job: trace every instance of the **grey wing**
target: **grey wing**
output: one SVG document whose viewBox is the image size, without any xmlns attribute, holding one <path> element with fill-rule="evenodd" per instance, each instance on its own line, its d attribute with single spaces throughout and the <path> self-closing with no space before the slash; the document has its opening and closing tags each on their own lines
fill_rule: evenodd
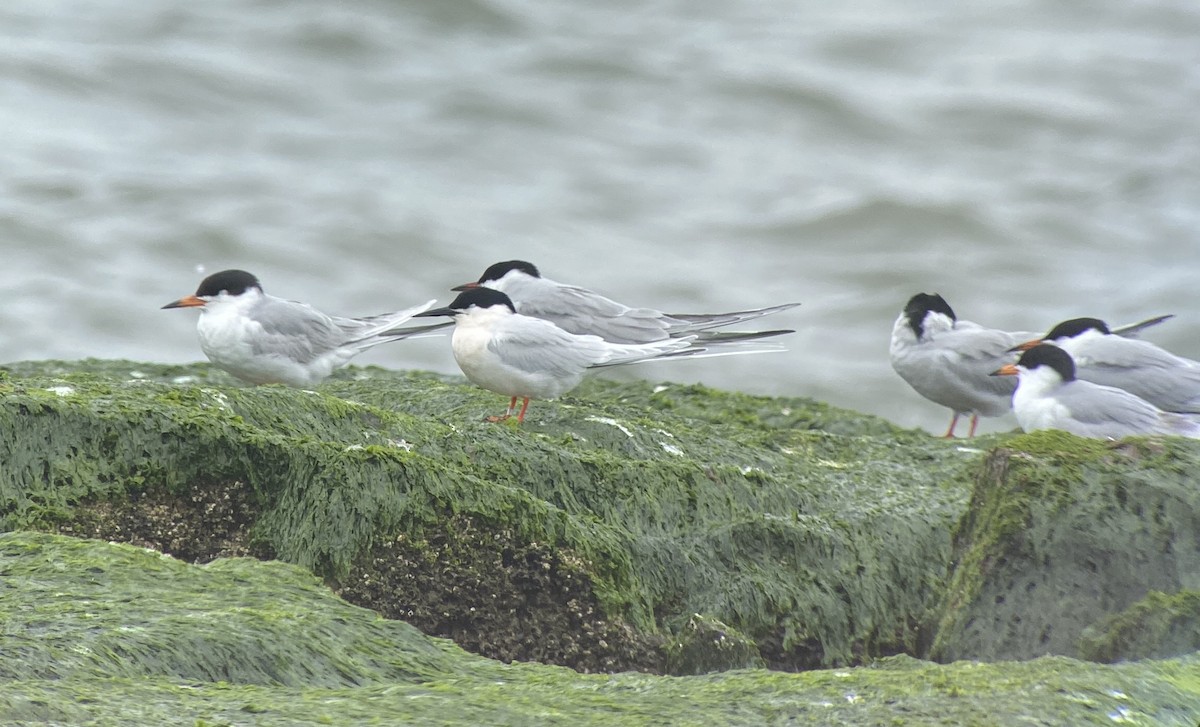
<svg viewBox="0 0 1200 727">
<path fill-rule="evenodd" d="M 1078 378 L 1091 382 L 1121 388 L 1149 401 L 1165 411 L 1188 413 L 1200 413 L 1200 368 L 1179 369 L 1145 368 L 1135 370 L 1101 363 L 1095 363 L 1078 368 Z"/>
<path fill-rule="evenodd" d="M 1163 425 L 1159 410 L 1151 404 L 1127 391 L 1107 386 L 1093 385 L 1086 382 L 1078 382 L 1059 392 L 1058 399 L 1068 410 L 1072 419 L 1072 432 L 1083 436 L 1116 438 L 1137 434 L 1145 434 L 1160 431 Z"/>
<path fill-rule="evenodd" d="M 715 314 L 668 314 L 667 318 L 670 323 L 670 333 L 674 336 L 678 336 L 708 329 L 729 326 L 798 307 L 801 303 L 790 303 L 763 308 Z"/>
<path fill-rule="evenodd" d="M 1200 363 L 1177 356 L 1149 342 L 1109 335 L 1101 337 L 1089 343 L 1086 349 L 1078 354 L 1077 358 L 1087 361 L 1089 366 L 1093 362 L 1101 362 L 1114 366 L 1135 369 L 1147 367 L 1189 367 L 1200 368 Z"/>
<path fill-rule="evenodd" d="M 992 372 L 1004 365 L 1016 361 L 1019 355 L 1008 351 L 1019 342 L 1018 337 L 1024 334 L 977 327 L 955 328 L 938 336 L 935 341 L 947 351 L 947 365 L 970 373 L 980 387 L 997 394 L 1011 394 L 1015 385 L 1011 378 L 990 376 Z"/>
<path fill-rule="evenodd" d="M 1016 383 L 1013 377 L 998 377 L 989 375 L 1014 357 L 1005 352 L 1012 344 L 1003 332 L 975 327 L 946 331 L 915 347 L 910 360 L 892 363 L 902 377 L 922 395 L 959 413 L 973 412 L 988 416 L 998 416 L 1009 410 Z"/>
<path fill-rule="evenodd" d="M 668 338 L 667 330 L 672 321 L 657 310 L 642 308 L 631 308 L 592 291 L 575 286 L 558 284 L 553 290 L 530 295 L 518 301 L 516 305 L 522 314 L 548 320 L 566 331 L 580 335 L 596 335 L 610 342 L 627 343 L 642 343 Z"/>
<path fill-rule="evenodd" d="M 525 321 L 518 325 L 510 326 L 494 335 L 488 343 L 488 349 L 505 364 L 529 373 L 550 375 L 556 377 L 579 376 L 589 367 L 607 357 L 607 346 L 603 340 L 595 336 L 575 336 L 546 321 Z"/>
<path fill-rule="evenodd" d="M 417 314 L 429 309 L 437 300 L 430 300 L 424 303 L 402 310 L 378 315 L 356 318 L 334 316 L 330 317 L 334 324 L 343 330 L 345 341 L 359 344 L 363 347 L 394 338 L 424 335 L 452 324 L 452 322 L 415 327 L 408 330 L 399 328 Z M 377 340 L 369 340 L 378 336 L 384 337 Z"/>
<path fill-rule="evenodd" d="M 1146 319 L 1142 321 L 1121 326 L 1112 329 L 1110 333 L 1128 338 L 1137 338 L 1144 331 L 1174 317 L 1174 314 L 1165 314 Z"/>
<path fill-rule="evenodd" d="M 344 344 L 345 334 L 332 318 L 306 304 L 268 297 L 250 313 L 261 328 L 261 333 L 252 340 L 251 347 L 255 354 L 270 354 L 282 356 L 305 363 Z"/>
<path fill-rule="evenodd" d="M 1035 334 L 1014 333 L 972 325 L 965 325 L 961 322 L 954 329 L 938 334 L 934 339 L 938 344 L 954 350 L 967 359 L 975 361 L 999 361 L 999 366 L 1017 359 L 1017 353 L 1009 353 L 1009 349 L 1026 339 L 1020 338 L 1025 335 L 1035 336 Z"/>
<path fill-rule="evenodd" d="M 1182 412 L 1200 412 L 1200 362 L 1176 356 L 1151 343 L 1112 336 L 1106 336 L 1090 343 L 1084 356 L 1079 357 L 1079 377 L 1093 382 L 1125 389 L 1153 403 L 1161 409 Z"/>
</svg>

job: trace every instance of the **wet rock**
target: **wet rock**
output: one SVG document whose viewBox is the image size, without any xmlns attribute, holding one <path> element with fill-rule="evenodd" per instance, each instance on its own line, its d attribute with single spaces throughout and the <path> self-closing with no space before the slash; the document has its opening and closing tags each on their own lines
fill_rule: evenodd
<svg viewBox="0 0 1200 727">
<path fill-rule="evenodd" d="M 538 404 L 522 428 L 482 421 L 506 402 L 454 379 L 419 373 L 348 369 L 313 392 L 271 386 L 243 388 L 207 366 L 164 367 L 115 361 L 10 364 L 0 391 L 0 527 L 47 529 L 148 545 L 198 562 L 229 553 L 275 557 L 312 571 L 348 598 L 499 659 L 542 659 L 583 670 L 662 669 L 673 628 L 693 613 L 707 614 L 752 639 L 771 665 L 788 670 L 857 662 L 919 648 L 921 619 L 931 608 L 950 553 L 950 530 L 964 510 L 977 451 L 804 399 L 773 399 L 712 391 L 703 387 L 592 381 L 566 400 Z"/>
<path fill-rule="evenodd" d="M 9 364 L 0 379 L 0 529 L 48 531 L 131 543 L 200 564 L 234 555 L 281 559 L 315 575 L 347 600 L 500 661 L 541 661 L 582 671 L 696 672 L 762 663 L 782 671 L 865 664 L 899 653 L 941 659 L 1031 659 L 1047 653 L 1103 659 L 1172 654 L 1166 643 L 1191 643 L 1185 593 L 1197 590 L 1199 443 L 1168 438 L 1132 440 L 1115 445 L 1050 433 L 947 442 L 805 399 L 770 399 L 686 386 L 591 381 L 566 400 L 538 404 L 523 427 L 482 421 L 506 402 L 450 378 L 421 373 L 347 368 L 315 391 L 240 386 L 208 366 L 169 367 L 114 361 Z"/>
<path fill-rule="evenodd" d="M 1108 663 L 1125 660 L 1174 657 L 1200 651 L 1200 591 L 1186 590 L 1171 595 L 1154 591 L 1122 612 L 1104 619 L 1099 623 L 1085 629 L 1081 638 L 1080 651 L 1082 658 Z"/>
<path fill-rule="evenodd" d="M 703 674 L 736 669 L 762 667 L 766 665 L 759 652 L 759 647 L 754 641 L 718 620 L 694 613 L 677 633 L 675 639 L 668 648 L 667 673 L 678 675 Z"/>
<path fill-rule="evenodd" d="M 1110 724 L 1192 724 L 1200 707 L 1200 663 L 1195 658 L 1103 665 L 1056 657 L 1017 663 L 940 665 L 902 656 L 875 660 L 868 666 L 793 673 L 748 669 L 690 677 L 665 677 L 634 673 L 590 675 L 541 664 L 504 664 L 465 652 L 447 640 L 428 637 L 406 624 L 345 603 L 306 570 L 284 563 L 232 557 L 194 566 L 147 549 L 48 534 L 0 533 L 0 720 L 2 724 L 194 725 L 249 724 L 266 727 L 365 724 L 477 725 L 481 724 L 668 725 L 815 724 L 829 725 Z"/>
<path fill-rule="evenodd" d="M 1100 655 L 1095 647 L 1082 651 L 1079 642 L 1086 629 L 1133 606 L 1155 590 L 1169 594 L 1197 587 L 1200 575 L 1200 446 L 1180 438 L 1136 438 L 1114 444 L 1078 438 L 1061 432 L 1040 432 L 1012 438 L 984 460 L 967 513 L 956 532 L 952 576 L 942 604 L 931 656 L 939 660 L 974 659 L 1027 659 L 1046 654 L 1075 656 Z"/>
</svg>

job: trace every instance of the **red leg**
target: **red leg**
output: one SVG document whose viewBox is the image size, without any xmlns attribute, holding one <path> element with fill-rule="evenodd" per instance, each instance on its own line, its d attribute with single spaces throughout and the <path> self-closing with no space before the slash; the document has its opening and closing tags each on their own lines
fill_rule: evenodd
<svg viewBox="0 0 1200 727">
<path fill-rule="evenodd" d="M 974 437 L 979 418 L 978 414 L 973 414 L 971 419 L 968 437 Z"/>
<path fill-rule="evenodd" d="M 519 423 L 523 423 L 524 418 L 528 407 L 530 402 L 530 398 L 526 397 L 523 400 L 523 404 L 517 419 Z"/>
<path fill-rule="evenodd" d="M 948 429 L 942 438 L 954 438 L 954 432 L 959 416 L 958 412 L 955 412 L 951 421 Z"/>
</svg>

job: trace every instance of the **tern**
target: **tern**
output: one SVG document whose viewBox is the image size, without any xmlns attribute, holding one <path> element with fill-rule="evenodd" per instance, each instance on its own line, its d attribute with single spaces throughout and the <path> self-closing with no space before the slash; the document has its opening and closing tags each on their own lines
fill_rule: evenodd
<svg viewBox="0 0 1200 727">
<path fill-rule="evenodd" d="M 1132 339 L 1112 332 L 1103 320 L 1092 318 L 1077 318 L 1057 324 L 1044 336 L 1026 341 L 1013 348 L 1022 351 L 1029 350 L 1042 343 L 1052 343 L 1070 354 L 1076 365 L 1078 378 L 1095 383 L 1124 389 L 1167 411 L 1186 413 L 1200 413 L 1200 362 L 1175 355 L 1150 342 Z"/>
<path fill-rule="evenodd" d="M 952 410 L 953 416 L 944 437 L 953 437 L 958 418 L 963 415 L 971 415 L 968 436 L 974 436 L 979 416 L 994 417 L 1001 416 L 1010 410 L 1016 380 L 989 376 L 995 369 L 1012 361 L 1011 349 L 1019 343 L 1036 335 L 1026 332 L 1009 332 L 958 319 L 949 304 L 938 294 L 919 293 L 911 297 L 893 325 L 889 353 L 893 369 L 922 396 Z M 1170 317 L 1160 316 L 1116 329 L 1119 336 L 1131 336 Z"/>
<path fill-rule="evenodd" d="M 431 334 L 452 324 L 447 323 L 403 329 L 397 328 L 434 304 L 434 300 L 397 312 L 362 318 L 329 316 L 306 304 L 289 301 L 266 294 L 256 276 L 241 270 L 225 270 L 205 277 L 195 293 L 167 304 L 164 309 L 199 307 L 201 313 L 197 326 L 202 351 L 215 365 L 238 378 L 253 384 L 280 383 L 295 387 L 314 386 L 361 352 L 380 343 Z"/>
<path fill-rule="evenodd" d="M 1163 411 L 1149 402 L 1125 390 L 1077 379 L 1075 363 L 1065 350 L 1055 345 L 1039 344 L 1027 349 L 1015 364 L 1006 364 L 993 373 L 997 376 L 1017 376 L 1019 382 L 1013 398 L 1013 410 L 1022 429 L 1027 432 L 1048 429 L 1062 430 L 1082 437 L 1117 439 L 1132 435 L 1169 434 L 1200 438 L 1200 422 L 1185 415 Z"/>
<path fill-rule="evenodd" d="M 752 310 L 715 314 L 668 314 L 654 309 L 629 307 L 585 288 L 559 283 L 542 276 L 536 266 L 520 259 L 496 263 L 487 268 L 477 281 L 451 288 L 457 292 L 484 286 L 505 293 L 520 314 L 550 321 L 567 332 L 582 335 L 597 335 L 609 342 L 634 344 L 661 341 L 674 337 L 693 336 L 703 344 L 723 344 L 753 340 L 793 332 L 781 330 L 752 332 L 729 332 L 712 330 L 798 307 L 799 302 Z"/>
<path fill-rule="evenodd" d="M 938 294 L 917 293 L 909 300 L 893 326 L 889 351 L 892 368 L 922 396 L 952 410 L 953 416 L 944 437 L 952 438 L 959 417 L 970 414 L 969 436 L 974 436 L 979 416 L 996 417 L 1009 412 L 1015 384 L 1013 380 L 989 376 L 1000 366 L 1011 361 L 1010 348 L 1029 334 L 988 328 L 966 320 L 958 320 L 950 305 Z"/>
<path fill-rule="evenodd" d="M 520 314 L 507 294 L 485 287 L 475 286 L 463 292 L 447 306 L 418 313 L 418 317 L 449 316 L 455 319 L 452 346 L 454 358 L 467 379 L 482 388 L 511 398 L 506 414 L 488 419 L 496 422 L 511 417 L 519 399 L 523 401 L 516 420 L 522 423 L 531 400 L 553 399 L 575 388 L 590 369 L 636 363 L 665 358 L 728 355 L 721 353 L 709 353 L 693 336 L 671 337 L 664 340 L 638 344 L 612 343 L 598 336 L 573 334 L 546 320 Z M 754 353 L 762 351 L 742 350 L 735 353 Z"/>
</svg>

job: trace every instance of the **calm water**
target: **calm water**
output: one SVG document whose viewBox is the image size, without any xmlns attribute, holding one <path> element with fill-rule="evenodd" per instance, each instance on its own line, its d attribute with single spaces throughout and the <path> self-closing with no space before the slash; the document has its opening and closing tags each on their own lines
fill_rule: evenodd
<svg viewBox="0 0 1200 727">
<path fill-rule="evenodd" d="M 949 414 L 910 391 L 887 364 L 888 335 L 897 311 L 914 291 L 942 292 L 962 317 L 1005 328 L 1039 330 L 1078 314 L 1122 322 L 1169 311 L 1179 316 L 1148 337 L 1181 354 L 1200 358 L 1200 6 L 1193 1 L 1133 3 L 1018 0 L 972 8 L 947 0 L 921 4 L 879 0 L 835 8 L 826 3 L 704 1 L 567 3 L 544 0 L 348 0 L 344 2 L 213 0 L 202 3 L 20 0 L 0 4 L 0 297 L 0 360 L 99 356 L 173 362 L 200 359 L 192 313 L 157 308 L 193 290 L 204 272 L 240 266 L 258 274 L 269 292 L 344 314 L 376 313 L 439 297 L 495 261 L 518 257 L 536 262 L 549 277 L 593 287 L 627 303 L 690 313 L 801 300 L 803 307 L 768 322 L 798 328 L 785 354 L 641 366 L 638 375 L 763 393 L 810 396 L 940 432 Z M 446 337 L 381 347 L 359 362 L 456 372 Z"/>
</svg>

